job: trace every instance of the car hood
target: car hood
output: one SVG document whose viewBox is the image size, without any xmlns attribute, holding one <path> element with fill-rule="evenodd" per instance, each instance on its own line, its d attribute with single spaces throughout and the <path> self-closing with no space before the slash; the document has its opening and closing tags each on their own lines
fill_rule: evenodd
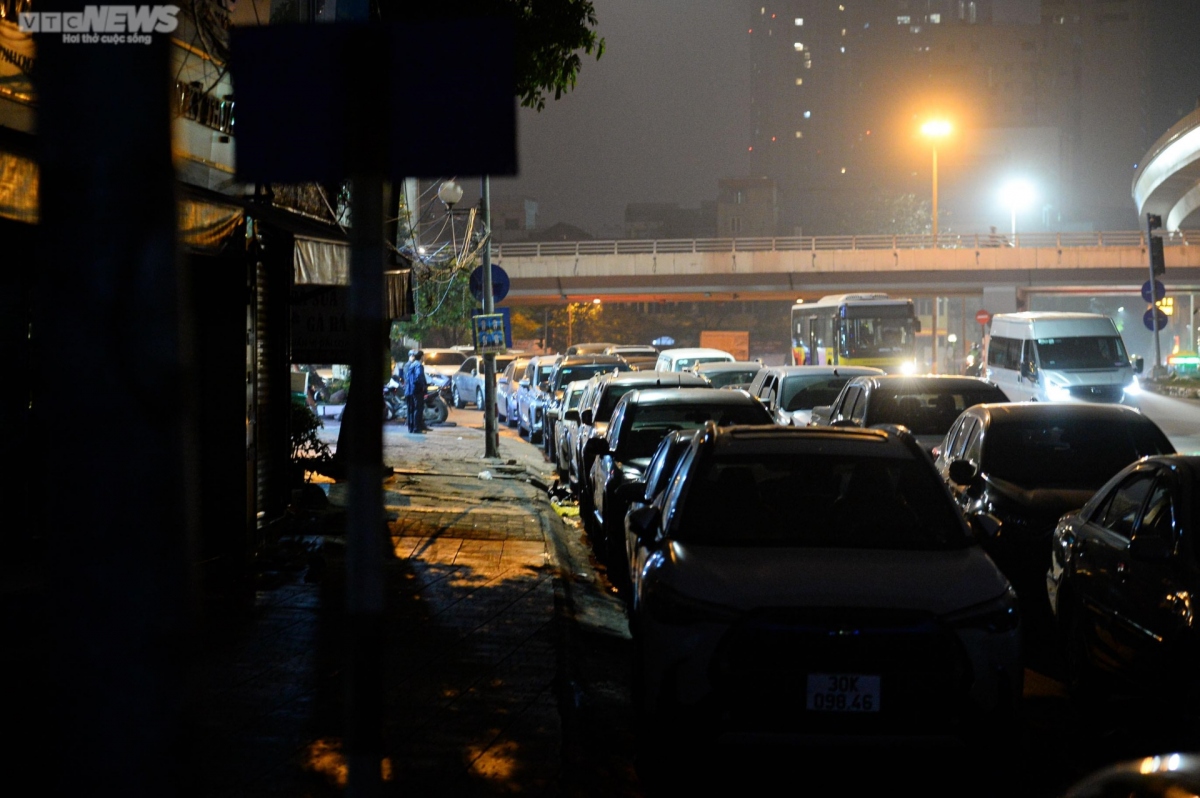
<svg viewBox="0 0 1200 798">
<path fill-rule="evenodd" d="M 781 548 L 733 548 L 672 542 L 660 574 L 675 590 L 715 603 L 744 610 L 774 606 L 839 607 L 887 607 L 928 611 L 940 615 L 993 599 L 1005 591 L 1007 581 L 984 551 L 977 545 L 949 551 L 919 551 Z"/>
<path fill-rule="evenodd" d="M 803 409 L 792 411 L 782 411 L 781 416 L 792 418 L 792 423 L 796 426 L 808 426 L 812 418 L 812 408 L 808 409 Z"/>
<path fill-rule="evenodd" d="M 1129 382 L 1133 374 L 1132 367 L 1115 366 L 1111 368 L 1093 369 L 1077 369 L 1067 370 L 1053 369 L 1051 378 L 1054 383 L 1066 387 L 1084 385 L 1105 385 L 1116 384 L 1123 385 Z"/>
</svg>

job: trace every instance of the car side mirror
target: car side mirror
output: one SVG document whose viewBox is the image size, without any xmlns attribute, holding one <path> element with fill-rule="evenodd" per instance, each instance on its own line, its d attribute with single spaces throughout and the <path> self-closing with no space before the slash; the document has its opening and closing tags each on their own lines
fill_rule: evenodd
<svg viewBox="0 0 1200 798">
<path fill-rule="evenodd" d="M 651 541 L 655 540 L 660 518 L 660 508 L 651 505 L 633 509 L 627 516 L 629 527 L 640 543 L 648 545 Z"/>
<path fill-rule="evenodd" d="M 859 427 L 861 424 L 850 418 L 844 418 L 840 417 L 832 422 L 830 426 L 839 428 L 854 427 Z"/>
<path fill-rule="evenodd" d="M 1152 534 L 1134 536 L 1130 541 L 1129 548 L 1129 555 L 1132 559 L 1144 562 L 1163 562 L 1169 559 L 1173 552 L 1170 543 L 1162 537 Z"/>
<path fill-rule="evenodd" d="M 1034 381 L 1037 379 L 1030 361 L 1022 361 L 1020 368 L 1020 373 L 1021 377 Z"/>
<path fill-rule="evenodd" d="M 586 457 L 599 457 L 609 452 L 609 448 L 607 439 L 599 437 L 591 437 L 585 442 L 583 452 Z"/>
<path fill-rule="evenodd" d="M 580 414 L 580 423 L 584 425 L 591 425 L 593 421 L 593 414 L 591 409 L 584 409 Z"/>
<path fill-rule="evenodd" d="M 919 319 L 914 319 L 913 325 L 913 329 L 914 333 L 920 333 L 922 328 L 921 323 Z"/>
<path fill-rule="evenodd" d="M 645 482 L 641 480 L 631 480 L 618 486 L 616 490 L 616 496 L 618 500 L 626 504 L 640 503 L 645 501 Z"/>
<path fill-rule="evenodd" d="M 948 475 L 951 481 L 957 485 L 964 486 L 968 486 L 975 482 L 979 474 L 979 469 L 973 462 L 963 459 L 956 459 L 949 464 L 948 471 Z"/>
<path fill-rule="evenodd" d="M 814 425 L 823 423 L 827 421 L 833 406 L 816 406 L 811 409 L 810 424 Z"/>
<path fill-rule="evenodd" d="M 480 371 L 476 368 L 472 369 L 470 373 L 472 377 L 478 377 Z"/>
<path fill-rule="evenodd" d="M 544 392 L 549 391 L 549 381 L 543 381 L 538 384 L 538 389 Z"/>
<path fill-rule="evenodd" d="M 565 411 L 563 418 L 568 421 L 573 421 L 577 423 L 580 421 L 580 414 L 577 408 L 573 408 Z"/>
<path fill-rule="evenodd" d="M 1140 355 L 1134 355 L 1131 359 L 1131 364 L 1133 369 L 1136 374 L 1142 374 L 1144 369 L 1144 358 Z"/>
<path fill-rule="evenodd" d="M 559 411 L 556 407 L 551 407 L 546 410 L 546 415 L 548 419 L 555 420 L 559 419 Z"/>
<path fill-rule="evenodd" d="M 979 538 L 983 540 L 996 539 L 1001 533 L 1002 523 L 996 516 L 989 513 L 980 513 L 969 516 L 969 524 L 974 534 Z"/>
<path fill-rule="evenodd" d="M 522 378 L 518 383 L 521 388 L 527 388 L 531 385 L 529 378 Z"/>
</svg>

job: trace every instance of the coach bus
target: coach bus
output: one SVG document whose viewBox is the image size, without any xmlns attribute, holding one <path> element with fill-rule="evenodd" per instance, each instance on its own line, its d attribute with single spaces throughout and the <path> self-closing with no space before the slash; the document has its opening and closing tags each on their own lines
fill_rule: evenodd
<svg viewBox="0 0 1200 798">
<path fill-rule="evenodd" d="M 916 337 L 921 328 L 912 299 L 891 297 L 881 293 L 857 293 L 826 296 L 813 303 L 797 301 L 791 309 L 791 332 L 793 363 L 800 365 L 849 365 L 878 367 L 890 373 L 911 373 L 915 371 Z"/>
</svg>

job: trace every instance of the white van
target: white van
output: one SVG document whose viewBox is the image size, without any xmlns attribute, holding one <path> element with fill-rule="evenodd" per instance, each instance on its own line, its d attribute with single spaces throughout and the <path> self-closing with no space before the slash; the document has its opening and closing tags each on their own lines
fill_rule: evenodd
<svg viewBox="0 0 1200 798">
<path fill-rule="evenodd" d="M 986 378 L 997 384 L 1013 401 L 1064 401 L 1125 402 L 1139 390 L 1137 377 L 1143 365 L 1140 355 L 1131 361 L 1120 334 L 1111 318 L 1101 314 L 1061 312 L 1022 312 L 997 314 L 992 318 L 990 335 L 985 343 Z"/>
<path fill-rule="evenodd" d="M 654 370 L 659 371 L 683 371 L 701 363 L 716 362 L 734 362 L 735 358 L 731 353 L 713 348 L 677 348 L 660 351 Z"/>
</svg>

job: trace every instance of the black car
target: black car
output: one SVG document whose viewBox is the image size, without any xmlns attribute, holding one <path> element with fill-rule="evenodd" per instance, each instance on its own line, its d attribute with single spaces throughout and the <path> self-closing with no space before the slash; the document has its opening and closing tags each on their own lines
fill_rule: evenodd
<svg viewBox="0 0 1200 798">
<path fill-rule="evenodd" d="M 570 382 L 586 380 L 598 374 L 631 371 L 631 367 L 617 355 L 586 354 L 566 356 L 558 360 L 548 378 L 535 386 L 535 394 L 529 405 L 531 442 L 542 441 L 548 458 L 556 460 L 554 426 L 557 420 L 565 386 Z"/>
<path fill-rule="evenodd" d="M 590 515 L 585 521 L 619 585 L 627 569 L 625 554 L 624 522 L 629 503 L 618 489 L 627 480 L 640 479 L 662 439 L 669 433 L 679 430 L 700 430 L 711 420 L 719 427 L 734 425 L 774 425 L 774 419 L 761 402 L 744 390 L 714 390 L 710 388 L 665 389 L 635 390 L 625 394 L 616 405 L 604 437 L 593 437 L 585 447 L 585 454 L 593 459 L 588 482 L 592 491 L 592 501 L 588 503 Z"/>
<path fill-rule="evenodd" d="M 1167 701 L 1193 717 L 1200 709 L 1200 631 L 1195 622 L 1192 598 L 1200 593 L 1200 551 L 1197 547 L 1197 501 L 1200 482 L 1200 455 L 1167 455 L 1144 458 L 1119 471 L 1080 509 L 1063 517 L 1052 534 L 1050 567 L 1045 579 L 1065 653 L 1069 680 L 1074 689 L 1087 693 L 1113 690 Z"/>
<path fill-rule="evenodd" d="M 964 412 L 951 427 L 935 463 L 967 517 L 991 515 L 1000 521 L 999 534 L 983 541 L 986 549 L 1012 583 L 1020 597 L 1032 654 L 1041 655 L 1049 643 L 1050 609 L 1046 599 L 1045 576 L 1050 556 L 1050 536 L 1059 517 L 1081 506 L 1117 472 L 1140 457 L 1174 452 L 1173 446 L 1155 423 L 1133 408 L 1112 404 L 1032 402 L 978 405 Z"/>
<path fill-rule="evenodd" d="M 1004 392 L 994 383 L 980 378 L 952 375 L 884 375 L 856 377 L 846 382 L 832 406 L 812 408 L 812 424 L 817 425 L 870 427 L 880 425 L 900 425 L 906 427 L 926 449 L 930 450 L 940 442 L 963 410 L 977 404 L 1009 401 Z"/>
<path fill-rule="evenodd" d="M 590 481 L 590 472 L 594 455 L 589 455 L 584 451 L 588 440 L 605 435 L 609 420 L 620 398 L 632 390 L 658 388 L 710 387 L 702 377 L 688 372 L 635 371 L 611 375 L 600 375 L 594 378 L 597 382 L 586 401 L 580 405 L 580 425 L 576 438 L 576 486 L 580 509 L 580 517 L 586 521 L 590 517 L 592 492 Z"/>
</svg>

